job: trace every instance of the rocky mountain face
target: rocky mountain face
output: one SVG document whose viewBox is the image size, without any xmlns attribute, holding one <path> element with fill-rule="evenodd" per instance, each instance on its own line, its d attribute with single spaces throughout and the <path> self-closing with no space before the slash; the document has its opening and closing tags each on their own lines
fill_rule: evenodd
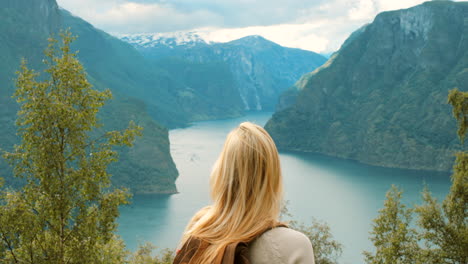
<svg viewBox="0 0 468 264">
<path fill-rule="evenodd" d="M 208 45 L 208 43 L 199 35 L 195 32 L 171 32 L 169 33 L 141 34 L 123 35 L 121 39 L 139 48 L 144 52 L 148 49 L 160 49 L 157 53 L 162 53 L 165 49 L 170 50 L 180 48 L 187 48 L 198 46 Z"/>
<path fill-rule="evenodd" d="M 60 21 L 59 9 L 55 0 L 41 0 L 37 1 L 23 0 L 2 0 L 0 3 L 0 8 L 5 13 L 16 13 L 21 14 L 23 18 L 11 16 L 3 16 L 2 19 L 9 19 L 18 18 L 24 22 L 29 26 L 28 33 L 39 33 L 47 37 L 58 29 L 56 28 Z"/>
<path fill-rule="evenodd" d="M 280 94 L 293 84 L 302 75 L 322 65 L 327 60 L 322 56 L 313 52 L 298 49 L 286 48 L 258 36 L 251 36 L 225 43 L 206 43 L 196 32 L 165 35 L 166 34 L 124 36 L 122 39 L 130 43 L 145 57 L 158 64 L 159 67 L 164 67 L 162 61 L 168 58 L 176 58 L 193 63 L 203 64 L 212 63 L 225 64 L 231 72 L 235 88 L 240 99 L 239 104 L 244 110 L 274 110 Z"/>
<path fill-rule="evenodd" d="M 93 27 L 84 21 L 59 8 L 54 0 L 7 0 L 0 2 L 0 131 L 0 149 L 10 150 L 19 140 L 16 135 L 15 119 L 18 106 L 13 97 L 15 72 L 18 68 L 21 58 L 27 58 L 29 67 L 41 71 L 44 67 L 42 63 L 44 49 L 47 45 L 47 38 L 53 33 L 56 37 L 59 30 L 70 27 L 72 32 L 80 36 L 74 44 L 73 48 L 80 51 L 78 56 L 87 71 L 89 80 L 98 89 L 110 88 L 114 96 L 104 107 L 99 114 L 105 130 L 124 129 L 131 120 L 144 127 L 143 136 L 136 141 L 133 149 L 123 148 L 120 152 L 120 160 L 111 166 L 110 170 L 113 175 L 113 183 L 118 186 L 126 186 L 136 193 L 173 193 L 177 191 L 175 183 L 178 173 L 169 151 L 168 131 L 155 120 L 156 114 L 152 117 L 148 114 L 149 110 L 157 111 L 155 104 L 160 101 L 145 101 L 138 99 L 137 95 L 143 96 L 142 90 L 151 90 L 157 98 L 165 96 L 169 104 L 177 99 L 168 95 L 169 91 L 163 91 L 164 87 L 157 85 L 161 79 L 156 79 L 152 68 L 136 50 L 129 45 Z M 7 186 L 17 186 L 22 183 L 12 177 L 11 169 L 0 158 L 0 176 L 6 178 Z M 162 115 L 161 120 L 170 119 L 171 105 L 157 105 L 164 110 L 157 112 Z"/>
<path fill-rule="evenodd" d="M 445 171 L 450 170 L 454 159 L 453 153 L 461 147 L 456 136 L 456 123 L 447 104 L 447 96 L 450 89 L 457 88 L 464 91 L 468 90 L 468 2 L 433 1 L 408 9 L 381 13 L 373 21 L 350 36 L 338 52 L 334 54 L 326 64 L 301 78 L 294 87 L 282 96 L 280 110 L 276 112 L 266 126 L 280 149 L 322 153 L 333 156 L 352 159 L 369 164 L 390 167 Z"/>
</svg>

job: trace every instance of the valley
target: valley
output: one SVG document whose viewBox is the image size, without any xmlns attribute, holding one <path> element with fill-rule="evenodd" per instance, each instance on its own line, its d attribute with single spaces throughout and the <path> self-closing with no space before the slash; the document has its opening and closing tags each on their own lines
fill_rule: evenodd
<svg viewBox="0 0 468 264">
<path fill-rule="evenodd" d="M 41 73 L 36 79 L 41 81 L 51 77 L 42 73 L 49 63 L 43 56 L 51 38 L 60 39 L 60 33 L 67 29 L 77 38 L 70 47 L 85 70 L 87 79 L 97 91 L 109 90 L 113 95 L 97 114 L 99 126 L 89 133 L 91 144 L 110 138 L 106 131 L 126 129 L 131 122 L 144 128 L 130 149 L 131 136 L 115 148 L 119 159 L 106 168 L 111 180 L 90 188 L 69 199 L 86 197 L 92 201 L 67 210 L 69 220 L 51 209 L 40 215 L 34 207 L 44 205 L 20 203 L 10 195 L 25 186 L 41 186 L 46 180 L 17 177 L 6 159 L 0 158 L 0 232 L 13 230 L 16 215 L 7 219 L 8 204 L 16 201 L 29 218 L 42 220 L 49 216 L 61 216 L 59 223 L 75 227 L 74 217 L 82 210 L 95 230 L 113 231 L 95 240 L 116 250 L 138 252 L 138 245 L 148 241 L 160 248 L 176 248 L 186 224 L 196 211 L 210 203 L 209 177 L 227 134 L 241 122 L 251 121 L 265 128 L 272 137 L 280 153 L 281 165 L 291 220 L 309 224 L 314 218 L 328 224 L 332 234 L 343 246 L 343 253 L 336 263 L 364 263 L 363 250 L 373 250 L 370 236 L 383 205 L 388 206 L 386 194 L 393 184 L 403 190 L 402 209 L 422 204 L 422 192 L 426 186 L 439 202 L 451 191 L 451 203 L 464 208 L 445 213 L 441 226 L 450 225 L 450 234 L 463 235 L 457 228 L 465 225 L 452 224 L 452 219 L 466 219 L 466 163 L 454 164 L 456 156 L 462 161 L 466 158 L 467 146 L 459 141 L 467 130 L 468 54 L 468 1 L 429 1 L 412 7 L 381 12 L 371 21 L 355 29 L 336 51 L 324 50 L 320 53 L 281 45 L 257 34 L 246 35 L 221 42 L 209 40 L 194 30 L 166 32 L 115 34 L 104 30 L 59 5 L 56 0 L 0 0 L 0 152 L 12 152 L 22 143 L 16 122 L 22 101 L 14 98 L 21 60 L 25 59 L 29 68 Z M 97 166 L 66 157 L 64 163 L 73 169 L 88 165 L 91 172 L 76 170 L 94 181 L 103 175 L 91 173 Z M 303 23 L 303 36 L 295 36 L 299 41 L 322 41 L 313 31 L 328 20 L 318 20 L 312 31 L 309 24 Z M 111 204 L 118 200 L 107 195 L 116 188 L 124 188 L 133 197 L 130 203 Z M 129 1 L 111 10 L 115 16 L 125 8 L 136 10 L 151 1 Z M 47 168 L 55 166 L 53 155 L 43 155 Z M 24 228 L 34 224 L 26 217 L 17 217 Z M 256 28 L 270 29 L 260 23 L 244 28 L 247 33 Z M 83 160 L 94 153 L 83 143 Z M 8 248 L 0 241 L 0 263 Z M 52 137 L 51 142 L 65 150 L 64 142 Z M 449 217 L 452 212 L 465 212 L 465 218 Z M 37 229 L 46 233 L 53 229 L 47 223 Z M 51 198 L 69 193 L 63 191 L 51 192 Z M 456 89 L 462 93 L 456 93 L 448 103 L 449 92 Z M 116 208 L 105 216 L 96 216 L 109 208 Z M 464 181 L 450 185 L 456 175 Z M 227 24 L 226 33 L 239 30 Z M 45 189 L 68 186 L 61 182 Z M 35 194 L 46 202 L 44 191 Z M 119 241 L 118 235 L 125 241 L 118 245 L 108 243 Z M 322 15 L 328 10 L 326 5 L 319 8 Z M 110 149 L 102 159 L 113 157 Z M 288 28 L 302 19 L 290 24 L 278 24 Z M 59 175 L 66 175 L 66 169 L 61 168 Z M 56 84 L 53 78 L 46 85 Z M 53 123 L 53 128 L 58 129 L 60 124 Z M 99 205 L 96 197 L 103 198 Z M 79 109 L 81 104 L 70 106 Z"/>
</svg>

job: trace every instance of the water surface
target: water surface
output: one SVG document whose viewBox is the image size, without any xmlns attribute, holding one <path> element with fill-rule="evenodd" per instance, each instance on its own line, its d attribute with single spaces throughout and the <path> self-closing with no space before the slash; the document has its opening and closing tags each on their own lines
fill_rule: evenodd
<svg viewBox="0 0 468 264">
<path fill-rule="evenodd" d="M 289 200 L 289 211 L 293 214 L 295 219 L 307 223 L 314 217 L 329 224 L 334 235 L 345 247 L 340 263 L 363 263 L 361 251 L 372 249 L 367 234 L 371 228 L 372 219 L 376 217 L 378 210 L 382 207 L 386 192 L 393 183 L 404 189 L 404 201 L 409 205 L 420 203 L 420 193 L 425 183 L 437 198 L 442 198 L 448 193 L 450 182 L 448 174 L 441 173 L 383 168 L 366 165 L 353 161 L 334 158 L 316 154 L 304 153 L 284 152 L 280 154 L 284 178 L 286 199 Z M 119 220 L 119 231 L 129 248 L 134 250 L 139 243 L 149 241 L 160 247 L 176 247 L 187 222 L 196 211 L 209 203 L 209 176 L 211 168 L 220 152 L 227 133 L 243 121 L 249 121 L 264 125 L 272 113 L 253 113 L 241 118 L 202 122 L 198 122 L 189 128 L 170 130 L 171 153 L 179 171 L 180 175 L 176 183 L 180 193 L 172 196 L 148 195 L 139 195 L 134 197 L 131 205 L 122 208 Z"/>
</svg>

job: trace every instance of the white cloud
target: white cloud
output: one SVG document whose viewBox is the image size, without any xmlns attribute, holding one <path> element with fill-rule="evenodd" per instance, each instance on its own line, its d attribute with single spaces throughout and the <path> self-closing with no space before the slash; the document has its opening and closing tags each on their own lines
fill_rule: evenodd
<svg viewBox="0 0 468 264">
<path fill-rule="evenodd" d="M 114 34 L 131 33 L 166 32 L 204 26 L 221 23 L 223 18 L 217 14 L 211 12 L 207 10 L 195 10 L 188 12 L 183 12 L 164 2 L 156 3 L 141 3 L 119 0 L 100 0 L 103 2 L 97 2 L 94 0 L 81 0 L 80 4 L 73 0 L 62 0 L 58 3 L 66 9 L 88 21 L 100 28 Z M 88 6 L 88 8 L 83 8 L 83 5 Z M 98 4 L 92 5 L 96 2 Z"/>
<path fill-rule="evenodd" d="M 57 0 L 58 4 L 62 7 L 84 18 L 86 14 L 98 14 L 111 8 L 115 6 L 126 2 L 126 0 L 78 0 L 80 1 L 74 0 Z"/>
<path fill-rule="evenodd" d="M 424 2 L 424 0 L 275 0 L 225 0 L 221 1 L 201 0 L 57 0 L 60 6 L 83 18 L 96 26 L 113 34 L 152 33 L 191 30 L 200 31 L 207 39 L 215 41 L 227 41 L 254 34 L 263 36 L 284 46 L 294 47 L 321 52 L 330 52 L 338 49 L 342 42 L 355 30 L 367 23 L 371 22 L 379 12 L 407 8 Z"/>
<path fill-rule="evenodd" d="M 362 20 L 367 19 L 374 16 L 377 11 L 377 9 L 375 1 L 371 0 L 362 0 L 358 1 L 357 5 L 351 8 L 348 12 L 348 16 L 350 20 Z"/>
<path fill-rule="evenodd" d="M 215 23 L 222 19 L 217 15 L 205 10 L 198 10 L 188 13 L 183 13 L 169 5 L 165 4 L 146 4 L 127 2 L 118 5 L 97 16 L 95 20 L 97 25 L 106 25 L 109 31 L 114 32 L 120 32 L 123 28 L 131 32 L 138 32 L 140 33 L 153 32 L 156 28 L 160 31 L 168 31 L 176 29 L 183 29 L 190 27 L 204 26 L 211 23 Z"/>
<path fill-rule="evenodd" d="M 324 25 L 326 21 L 320 21 L 313 24 L 287 24 L 267 26 L 259 26 L 240 28 L 221 29 L 217 28 L 206 28 L 198 29 L 197 32 L 200 36 L 209 41 L 220 42 L 225 42 L 241 38 L 242 37 L 250 35 L 260 35 L 283 46 L 292 47 L 315 51 L 325 51 L 330 40 L 319 36 L 314 33 L 317 29 Z"/>
<path fill-rule="evenodd" d="M 416 0 L 398 0 L 390 1 L 386 0 L 388 1 L 378 1 L 378 8 L 379 12 L 389 10 L 394 10 L 408 8 L 419 4 L 423 2 L 424 1 Z"/>
</svg>

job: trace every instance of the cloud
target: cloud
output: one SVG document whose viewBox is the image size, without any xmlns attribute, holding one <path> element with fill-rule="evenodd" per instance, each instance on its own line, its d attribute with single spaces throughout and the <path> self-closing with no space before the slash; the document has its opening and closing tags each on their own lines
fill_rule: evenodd
<svg viewBox="0 0 468 264">
<path fill-rule="evenodd" d="M 290 0 L 286 3 L 277 1 L 259 0 L 255 1 L 247 0 L 226 0 L 222 1 L 194 0 L 82 0 L 58 0 L 59 5 L 64 8 L 105 30 L 111 29 L 116 33 L 135 33 L 150 30 L 154 32 L 159 32 L 181 30 L 204 26 L 231 27 L 264 26 L 288 22 L 293 20 L 299 14 L 301 9 L 305 7 L 304 0 Z M 316 0 L 317 3 L 326 0 Z M 139 31 L 137 25 L 143 29 Z"/>
<path fill-rule="evenodd" d="M 366 23 L 370 23 L 379 12 L 398 9 L 407 8 L 424 2 L 424 0 L 258 0 L 224 0 L 220 1 L 206 0 L 57 0 L 59 5 L 88 21 L 98 27 L 112 34 L 159 33 L 177 31 L 200 31 L 208 40 L 219 41 L 226 41 L 253 34 L 261 35 L 282 45 L 323 52 L 330 52 L 336 50 L 351 33 Z"/>
<path fill-rule="evenodd" d="M 220 42 L 225 42 L 241 38 L 250 35 L 260 35 L 283 46 L 299 48 L 308 50 L 319 51 L 327 50 L 326 49 L 329 43 L 328 39 L 319 36 L 314 33 L 317 28 L 319 28 L 325 22 L 323 21 L 312 24 L 284 24 L 268 26 L 259 26 L 240 28 L 227 28 L 223 29 L 215 28 L 206 28 L 198 29 L 197 32 L 201 37 L 209 41 Z"/>
<path fill-rule="evenodd" d="M 203 28 L 196 31 L 201 37 L 209 41 L 220 42 L 226 42 L 250 35 L 260 35 L 283 46 L 303 49 L 321 53 L 329 53 L 337 50 L 348 36 L 352 32 L 363 25 L 359 23 L 348 23 L 342 20 L 325 20 L 320 22 L 300 24 L 284 24 L 268 26 L 261 26 L 241 28 L 230 28 L 226 29 L 212 28 Z"/>
<path fill-rule="evenodd" d="M 387 1 L 377 1 L 377 6 L 379 11 L 394 10 L 407 8 L 420 4 L 426 1 L 414 0 L 401 0 L 391 1 L 385 0 Z"/>
<path fill-rule="evenodd" d="M 357 5 L 352 8 L 348 11 L 348 16 L 350 20 L 358 20 L 369 19 L 367 18 L 374 16 L 376 12 L 377 14 L 377 9 L 376 2 L 372 0 L 362 0 L 357 3 Z"/>
<path fill-rule="evenodd" d="M 131 33 L 140 33 L 167 32 L 187 29 L 187 27 L 200 27 L 222 23 L 223 19 L 220 15 L 211 12 L 207 10 L 195 10 L 188 12 L 183 12 L 166 3 L 142 3 L 114 0 L 105 0 L 97 4 L 95 9 L 88 8 L 83 10 L 76 8 L 74 12 L 72 8 L 67 8 L 68 3 L 73 8 L 77 4 L 67 1 L 61 1 L 65 8 L 70 10 L 73 13 L 92 23 L 96 26 L 114 34 Z M 92 7 L 93 0 L 84 0 L 83 5 L 87 1 Z"/>
</svg>

